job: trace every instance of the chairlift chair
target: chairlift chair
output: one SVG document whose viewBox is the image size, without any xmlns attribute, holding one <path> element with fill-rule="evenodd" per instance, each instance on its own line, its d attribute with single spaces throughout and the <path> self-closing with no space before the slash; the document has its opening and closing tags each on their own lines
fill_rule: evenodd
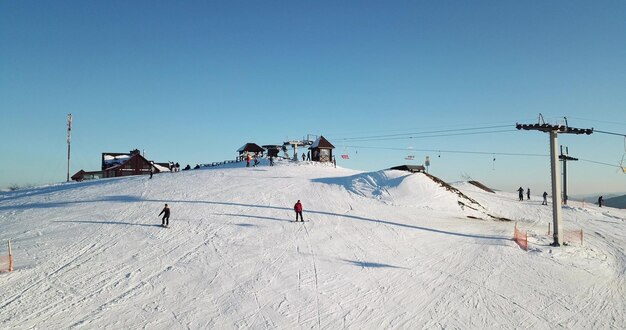
<svg viewBox="0 0 626 330">
<path fill-rule="evenodd" d="M 414 148 L 412 147 L 408 147 L 408 148 L 410 151 L 405 158 L 405 160 L 407 160 L 411 161 L 415 159 L 415 153 L 412 149 Z"/>
<path fill-rule="evenodd" d="M 346 147 L 344 147 L 343 154 L 341 154 L 341 158 L 346 160 L 350 158 L 349 157 L 348 148 Z"/>
</svg>

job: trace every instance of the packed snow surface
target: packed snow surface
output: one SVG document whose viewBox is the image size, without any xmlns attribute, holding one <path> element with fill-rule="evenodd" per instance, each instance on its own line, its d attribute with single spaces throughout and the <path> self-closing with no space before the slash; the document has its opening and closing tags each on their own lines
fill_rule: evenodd
<svg viewBox="0 0 626 330">
<path fill-rule="evenodd" d="M 242 163 L 206 169 L 143 176 L 54 185 L 0 194 L 0 255 L 6 255 L 6 240 L 12 240 L 15 271 L 0 273 L 0 328 L 173 329 L 291 329 L 472 328 L 573 329 L 624 328 L 626 321 L 625 249 L 626 245 L 626 211 L 573 202 L 563 208 L 567 245 L 555 248 L 550 246 L 551 206 L 542 206 L 540 196 L 519 202 L 515 191 L 490 193 L 464 182 L 453 185 L 464 194 L 460 195 L 424 175 L 390 170 L 367 173 L 306 162 L 279 161 L 276 166 L 245 167 Z M 512 239 L 514 225 L 528 232 L 529 250 L 524 252 Z M 171 208 L 170 228 L 161 228 L 158 214 L 166 202 Z M 303 202 L 305 223 L 294 223 L 293 204 L 298 200 Z M 499 222 L 489 215 L 513 220 Z"/>
</svg>

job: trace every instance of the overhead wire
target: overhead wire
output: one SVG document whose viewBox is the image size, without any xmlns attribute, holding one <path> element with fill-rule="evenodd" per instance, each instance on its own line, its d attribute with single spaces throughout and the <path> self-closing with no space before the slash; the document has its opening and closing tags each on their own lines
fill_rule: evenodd
<svg viewBox="0 0 626 330">
<path fill-rule="evenodd" d="M 380 135 L 366 136 L 356 137 L 338 138 L 334 138 L 334 140 L 343 140 L 345 141 L 350 140 L 373 139 L 380 138 L 397 137 L 415 135 L 429 134 L 450 132 L 475 130 L 488 129 L 500 128 L 509 127 L 513 127 L 513 125 L 498 125 L 496 126 L 476 127 L 472 128 L 450 129 L 429 131 L 419 132 L 403 133 L 393 134 Z"/>
<path fill-rule="evenodd" d="M 511 126 L 513 125 L 493 125 L 491 126 L 485 126 L 450 129 L 434 130 L 418 132 L 390 134 L 363 136 L 354 137 L 334 138 L 335 141 L 347 143 L 364 142 L 402 140 L 443 137 L 504 133 L 518 131 Z M 468 154 L 473 154 L 494 155 L 511 156 L 549 157 L 549 155 L 543 154 L 519 153 L 497 153 L 485 151 L 439 150 L 441 149 L 416 149 L 410 148 L 414 151 L 445 153 Z M 360 146 L 343 144 L 342 147 L 351 148 L 407 151 L 406 148 L 383 147 L 369 146 Z M 623 167 L 611 164 L 582 159 L 581 160 L 591 163 L 624 169 Z M 597 130 L 593 131 L 597 133 L 626 137 L 626 134 Z M 511 129 L 502 130 L 499 128 L 511 127 Z"/>
<path fill-rule="evenodd" d="M 626 123 L 621 123 L 613 121 L 604 121 L 600 120 L 592 119 L 577 117 L 568 116 L 568 118 L 575 119 L 577 119 L 587 121 L 600 123 L 609 124 L 615 125 L 626 126 Z"/>
<path fill-rule="evenodd" d="M 597 164 L 613 167 L 620 168 L 621 170 L 621 166 L 616 165 L 602 162 L 595 161 L 579 158 L 577 158 L 581 161 Z"/>
<path fill-rule="evenodd" d="M 477 151 L 448 150 L 436 149 L 418 149 L 412 148 L 409 150 L 414 151 L 430 152 L 445 153 L 470 154 L 500 155 L 507 156 L 522 156 L 543 157 L 547 157 L 550 155 L 544 154 L 520 153 L 493 152 Z M 337 145 L 339 146 L 349 148 L 372 149 L 389 150 L 404 151 L 408 150 L 405 148 L 383 147 L 367 146 L 345 145 Z"/>
<path fill-rule="evenodd" d="M 396 140 L 417 139 L 422 138 L 445 137 L 458 136 L 471 135 L 488 134 L 499 133 L 514 132 L 517 130 L 512 128 L 507 130 L 497 130 L 474 132 L 455 133 L 445 134 L 434 134 L 437 133 L 443 133 L 457 131 L 461 130 L 450 130 L 432 131 L 420 133 L 402 134 L 395 135 L 377 136 L 364 137 L 344 138 L 335 138 L 334 141 L 347 142 L 354 142 L 389 141 Z M 465 130 L 470 130 L 468 129 L 462 129 Z"/>
<path fill-rule="evenodd" d="M 596 133 L 601 133 L 610 135 L 614 135 L 619 136 L 626 137 L 626 134 L 617 133 L 604 131 L 599 130 L 595 130 L 594 128 L 593 132 Z"/>
</svg>

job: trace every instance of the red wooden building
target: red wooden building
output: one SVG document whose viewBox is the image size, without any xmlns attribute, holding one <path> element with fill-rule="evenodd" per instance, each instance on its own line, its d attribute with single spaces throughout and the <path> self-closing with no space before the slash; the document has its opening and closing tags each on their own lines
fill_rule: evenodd
<svg viewBox="0 0 626 330">
<path fill-rule="evenodd" d="M 118 177 L 124 176 L 141 175 L 149 175 L 152 168 L 154 174 L 160 172 L 153 164 L 138 153 L 135 153 L 131 157 L 121 164 L 113 166 L 103 170 L 103 178 Z"/>
<path fill-rule="evenodd" d="M 169 170 L 164 167 L 147 160 L 140 154 L 139 150 L 134 150 L 129 153 L 102 153 L 102 171 L 84 171 L 82 169 L 71 177 L 73 181 L 80 181 L 93 179 L 140 175 L 149 175 L 152 170 L 154 174 Z"/>
</svg>

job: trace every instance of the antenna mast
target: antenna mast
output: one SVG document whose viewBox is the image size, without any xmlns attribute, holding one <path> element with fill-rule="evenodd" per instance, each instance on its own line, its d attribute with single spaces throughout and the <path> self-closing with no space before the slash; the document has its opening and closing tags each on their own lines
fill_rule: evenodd
<svg viewBox="0 0 626 330">
<path fill-rule="evenodd" d="M 70 167 L 70 155 L 71 135 L 72 117 L 71 113 L 69 114 L 68 115 L 67 134 L 68 153 L 67 151 L 67 182 L 71 181 L 70 180 L 70 173 L 69 175 Z"/>
</svg>

